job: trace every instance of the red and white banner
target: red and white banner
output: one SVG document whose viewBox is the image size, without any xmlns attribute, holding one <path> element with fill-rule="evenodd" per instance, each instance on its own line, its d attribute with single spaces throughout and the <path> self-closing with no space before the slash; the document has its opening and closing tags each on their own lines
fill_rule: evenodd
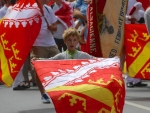
<svg viewBox="0 0 150 113">
<path fill-rule="evenodd" d="M 36 72 L 46 91 L 50 96 L 52 100 L 55 107 L 56 112 L 59 113 L 104 113 L 102 112 L 109 113 L 122 113 L 124 105 L 125 93 L 125 89 L 124 82 L 122 78 L 122 74 L 119 68 L 119 58 L 96 58 L 98 59 L 78 60 L 44 60 L 36 61 L 32 62 L 35 68 Z"/>
<path fill-rule="evenodd" d="M 67 2 L 63 0 L 62 3 L 62 7 L 58 10 L 55 12 L 55 14 L 58 19 L 66 28 L 73 27 L 74 27 L 73 13 L 73 9 L 70 3 L 71 2 Z M 49 5 L 50 6 L 53 8 L 55 7 L 54 2 L 51 1 Z"/>
<path fill-rule="evenodd" d="M 16 76 L 20 70 L 20 69 L 27 57 L 30 51 L 33 44 L 39 33 L 41 26 L 41 14 L 35 1 L 36 0 L 19 0 L 5 16 L 0 22 L 0 81 L 4 83 L 7 86 L 11 86 Z"/>
</svg>

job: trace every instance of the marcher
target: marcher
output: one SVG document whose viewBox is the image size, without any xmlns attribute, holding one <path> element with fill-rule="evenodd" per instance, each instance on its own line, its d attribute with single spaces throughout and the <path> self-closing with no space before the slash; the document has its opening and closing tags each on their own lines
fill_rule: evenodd
<svg viewBox="0 0 150 113">
<path fill-rule="evenodd" d="M 80 35 L 79 35 L 78 31 L 74 28 L 68 28 L 68 29 L 64 31 L 63 38 L 65 43 L 67 47 L 67 50 L 54 56 L 55 57 L 45 58 L 40 57 L 42 58 L 36 58 L 33 60 L 40 60 L 38 59 L 42 60 L 46 59 L 49 60 L 47 59 L 52 60 L 56 60 L 71 59 L 90 59 L 94 57 L 84 52 L 80 51 L 77 50 L 76 47 L 79 42 Z M 44 89 L 42 85 L 43 91 Z"/>
<path fill-rule="evenodd" d="M 31 65 L 30 61 L 31 63 L 30 59 L 31 60 L 30 56 L 30 52 L 24 64 L 22 71 L 24 79 L 24 83 L 26 84 L 26 87 L 30 88 L 30 84 L 32 81 L 32 86 L 36 86 L 35 76 L 33 75 L 35 75 L 33 70 L 31 69 Z M 30 81 L 29 77 L 29 71 L 31 76 L 32 77 Z"/>
<path fill-rule="evenodd" d="M 54 2 L 55 3 L 51 4 L 51 7 L 55 13 L 55 14 L 57 17 L 58 18 L 57 23 L 57 29 L 58 27 L 57 31 L 54 31 L 53 34 L 54 38 L 60 52 L 62 52 L 62 48 L 64 52 L 65 51 L 66 51 L 67 48 L 66 45 L 63 40 L 62 35 L 64 31 L 65 30 L 69 27 L 72 27 L 72 25 L 70 26 L 68 26 L 62 18 L 65 18 L 71 22 L 72 22 L 74 21 L 72 17 L 73 17 L 72 13 L 71 12 L 70 15 L 66 15 L 64 14 L 68 14 L 70 13 L 69 12 L 73 11 L 73 8 L 69 5 L 72 5 L 68 2 L 60 0 L 54 0 Z M 68 9 L 70 9 L 70 11 L 68 10 L 64 10 L 65 8 Z M 69 20 L 70 19 L 72 20 Z"/>
<path fill-rule="evenodd" d="M 56 26 L 57 18 L 56 19 L 55 15 L 52 9 L 47 5 L 45 5 L 49 3 L 49 1 L 43 0 L 38 0 L 40 5 L 42 6 L 42 10 L 44 11 L 44 16 L 42 18 L 42 22 L 41 29 L 37 38 L 34 43 L 32 49 L 32 53 L 30 54 L 32 54 L 34 58 L 47 58 L 52 57 L 59 53 L 59 51 L 54 39 L 53 34 L 52 36 L 52 32 L 57 30 L 57 24 Z M 42 96 L 42 99 L 43 103 L 50 103 L 50 102 L 49 98 L 45 92 L 45 90 L 44 90 L 42 85 L 38 77 L 37 76 L 38 75 L 35 75 L 36 77 L 36 82 Z"/>
<path fill-rule="evenodd" d="M 54 56 L 55 57 L 48 58 L 53 60 L 68 59 L 90 59 L 94 57 L 92 56 L 87 53 L 80 51 L 77 50 L 76 47 L 79 42 L 80 36 L 78 32 L 75 28 L 68 28 L 68 29 L 64 31 L 63 37 L 64 41 L 67 46 L 67 50 Z"/>
</svg>

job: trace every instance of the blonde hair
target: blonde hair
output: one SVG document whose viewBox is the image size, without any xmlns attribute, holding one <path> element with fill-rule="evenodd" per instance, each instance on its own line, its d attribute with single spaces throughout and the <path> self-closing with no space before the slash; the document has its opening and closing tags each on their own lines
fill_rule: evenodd
<svg viewBox="0 0 150 113">
<path fill-rule="evenodd" d="M 79 32 L 78 33 L 77 29 L 73 28 L 69 28 L 65 30 L 63 34 L 63 38 L 65 41 L 68 37 L 72 36 L 76 36 L 78 39 L 79 41 L 80 37 Z"/>
</svg>

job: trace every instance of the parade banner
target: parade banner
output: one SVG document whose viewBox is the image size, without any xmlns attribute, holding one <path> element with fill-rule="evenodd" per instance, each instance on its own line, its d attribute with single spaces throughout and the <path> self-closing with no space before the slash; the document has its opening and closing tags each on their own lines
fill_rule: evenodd
<svg viewBox="0 0 150 113">
<path fill-rule="evenodd" d="M 89 5 L 88 12 L 88 26 L 89 32 L 87 44 L 88 51 L 87 52 L 92 55 L 95 56 L 109 57 L 120 56 L 123 44 L 124 38 L 124 26 L 126 10 L 128 0 L 92 0 L 91 4 Z"/>
<path fill-rule="evenodd" d="M 146 79 L 150 79 L 150 54 L 149 49 L 150 51 L 150 36 L 148 34 L 145 24 L 126 24 L 125 29 L 125 39 L 126 57 L 126 63 L 128 74 L 130 77 L 137 78 Z"/>
<path fill-rule="evenodd" d="M 20 69 L 27 57 L 35 40 L 39 33 L 41 26 L 41 14 L 39 10 L 35 1 L 36 0 L 19 0 L 5 16 L 0 22 L 0 81 L 4 83 L 7 86 L 11 86 L 14 80 Z"/>
<path fill-rule="evenodd" d="M 124 82 L 122 78 L 122 74 L 119 67 L 119 58 L 114 57 L 116 58 L 101 58 L 85 60 L 40 60 L 34 61 L 32 62 L 40 80 L 46 91 L 49 95 L 54 105 L 55 109 L 57 113 L 122 113 L 123 111 L 125 95 L 125 91 Z"/>
<path fill-rule="evenodd" d="M 91 2 L 88 7 L 87 12 L 87 17 L 88 29 L 88 33 L 87 44 L 81 45 L 82 50 L 88 53 L 93 56 L 97 57 L 101 57 L 102 56 L 100 46 L 100 39 L 99 35 L 98 22 L 99 21 L 97 17 L 98 16 L 97 13 L 97 9 L 96 5 L 97 5 L 95 0 L 91 0 Z"/>
</svg>

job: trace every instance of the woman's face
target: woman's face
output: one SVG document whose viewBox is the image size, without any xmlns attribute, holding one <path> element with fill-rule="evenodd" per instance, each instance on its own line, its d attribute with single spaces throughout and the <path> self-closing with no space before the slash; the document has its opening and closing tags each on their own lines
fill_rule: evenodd
<svg viewBox="0 0 150 113">
<path fill-rule="evenodd" d="M 79 41 L 77 37 L 78 36 L 71 36 L 73 35 L 69 36 L 70 37 L 66 38 L 66 40 L 64 41 L 67 47 L 68 51 L 75 51 L 76 47 L 79 42 Z"/>
</svg>

